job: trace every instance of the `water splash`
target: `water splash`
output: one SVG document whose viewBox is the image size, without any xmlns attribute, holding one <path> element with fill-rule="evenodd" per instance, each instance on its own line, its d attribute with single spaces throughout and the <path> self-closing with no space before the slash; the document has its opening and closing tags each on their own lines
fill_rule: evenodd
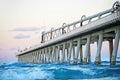
<svg viewBox="0 0 120 80">
<path fill-rule="evenodd" d="M 108 66 L 109 62 L 105 61 L 101 63 L 103 64 L 98 66 L 97 66 L 92 63 L 90 63 L 87 65 L 73 65 L 64 63 L 60 64 L 30 64 L 20 63 L 4 64 L 0 65 L 0 80 L 54 80 L 58 79 L 62 80 L 73 79 L 80 79 L 89 80 L 87 79 L 96 80 L 104 80 L 102 79 L 109 80 L 120 80 L 120 62 L 118 61 L 116 66 Z"/>
</svg>

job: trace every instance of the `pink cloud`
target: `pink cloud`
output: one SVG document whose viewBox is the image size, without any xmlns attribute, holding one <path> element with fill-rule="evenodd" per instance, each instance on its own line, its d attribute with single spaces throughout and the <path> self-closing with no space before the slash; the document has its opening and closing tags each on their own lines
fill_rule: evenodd
<svg viewBox="0 0 120 80">
<path fill-rule="evenodd" d="M 37 31 L 41 29 L 37 27 L 18 27 L 20 28 L 16 28 L 12 30 L 9 31 L 22 31 L 20 32 L 27 31 Z"/>
<path fill-rule="evenodd" d="M 19 34 L 14 37 L 16 39 L 21 39 L 30 38 L 30 35 L 27 35 Z"/>
</svg>

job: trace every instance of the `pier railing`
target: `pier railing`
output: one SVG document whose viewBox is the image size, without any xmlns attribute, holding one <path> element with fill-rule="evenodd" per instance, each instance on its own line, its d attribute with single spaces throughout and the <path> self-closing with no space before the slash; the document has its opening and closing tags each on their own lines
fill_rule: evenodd
<svg viewBox="0 0 120 80">
<path fill-rule="evenodd" d="M 106 16 L 110 15 L 110 14 L 115 12 L 117 9 L 118 11 L 118 9 L 120 6 L 119 5 L 119 1 L 117 1 L 113 4 L 112 8 L 105 11 L 99 13 L 92 16 L 86 17 L 84 14 L 81 18 L 81 19 L 75 22 L 69 24 L 63 23 L 62 27 L 56 29 L 52 28 L 51 29 L 51 30 L 46 32 L 42 32 L 42 38 L 41 43 L 47 42 L 48 41 L 52 39 L 60 36 L 70 32 L 73 30 L 79 28 L 77 27 L 81 27 L 95 21 L 96 20 L 97 20 Z"/>
</svg>

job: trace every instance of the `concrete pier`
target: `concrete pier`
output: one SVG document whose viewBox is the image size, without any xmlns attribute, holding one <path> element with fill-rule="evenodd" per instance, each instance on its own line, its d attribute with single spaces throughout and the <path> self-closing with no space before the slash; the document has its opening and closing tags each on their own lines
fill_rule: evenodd
<svg viewBox="0 0 120 80">
<path fill-rule="evenodd" d="M 84 14 L 81 18 L 81 19 L 75 22 L 68 24 L 65 23 L 60 27 L 56 29 L 53 29 L 53 28 L 49 31 L 43 31 L 41 37 L 41 43 L 36 46 L 32 47 L 29 49 L 21 51 L 17 53 L 18 60 L 19 62 L 28 63 L 42 64 L 49 63 L 53 64 L 54 63 L 60 63 L 67 62 L 67 63 L 76 65 L 79 63 L 86 64 L 90 62 L 91 62 L 91 57 L 92 59 L 91 52 L 93 51 L 90 45 L 95 42 L 97 42 L 97 47 L 95 59 L 94 63 L 97 65 L 101 63 L 101 55 L 104 55 L 101 53 L 102 48 L 102 44 L 104 41 L 108 41 L 109 51 L 110 57 L 109 55 L 111 65 L 115 65 L 116 63 L 116 61 L 118 50 L 120 39 L 120 5 L 119 7 L 120 3 L 118 1 L 114 3 L 112 8 L 96 14 L 88 17 L 87 18 Z M 85 46 L 85 51 L 83 51 L 83 46 Z M 93 20 L 96 19 L 98 20 Z M 73 64 L 72 62 L 73 59 Z M 105 52 L 104 54 L 106 54 Z"/>
</svg>

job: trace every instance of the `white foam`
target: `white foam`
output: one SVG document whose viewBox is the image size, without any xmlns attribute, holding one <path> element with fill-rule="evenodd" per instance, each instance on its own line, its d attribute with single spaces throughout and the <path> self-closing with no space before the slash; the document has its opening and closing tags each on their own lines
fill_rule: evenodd
<svg viewBox="0 0 120 80">
<path fill-rule="evenodd" d="M 33 68 L 31 69 L 30 67 L 28 71 L 28 68 L 24 69 L 18 68 L 20 69 L 14 70 L 16 69 L 12 70 L 13 69 L 4 70 L 4 72 L 0 72 L 1 75 L 0 76 L 1 79 L 6 80 L 30 80 L 39 79 L 43 79 L 50 80 L 54 78 L 54 75 L 52 73 L 43 71 L 39 68 Z"/>
<path fill-rule="evenodd" d="M 71 66 L 73 67 L 69 67 L 66 69 L 73 70 L 77 70 L 83 72 L 84 74 L 95 75 L 96 73 L 96 72 L 88 68 L 82 68 L 78 66 Z"/>
</svg>

